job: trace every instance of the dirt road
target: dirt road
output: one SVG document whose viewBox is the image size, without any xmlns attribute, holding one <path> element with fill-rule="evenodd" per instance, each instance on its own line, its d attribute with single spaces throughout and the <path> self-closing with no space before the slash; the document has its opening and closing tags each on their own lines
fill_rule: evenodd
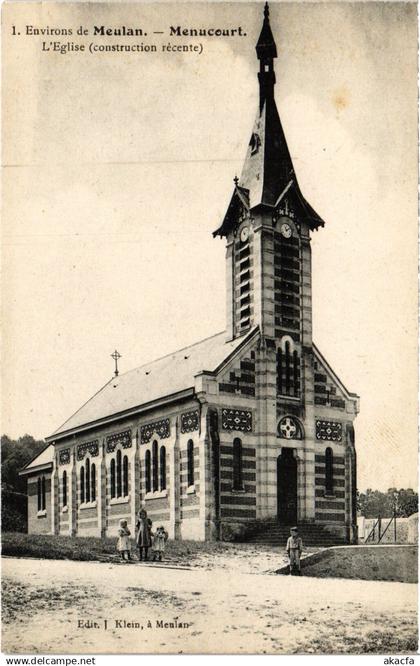
<svg viewBox="0 0 420 666">
<path fill-rule="evenodd" d="M 284 577 L 260 573 L 247 573 L 227 567 L 208 570 L 204 569 L 159 568 L 149 564 L 109 564 L 85 562 L 4 558 L 3 563 L 3 651 L 10 653 L 148 653 L 207 653 L 324 653 L 407 652 L 417 650 L 416 626 L 417 586 L 410 584 L 349 580 Z"/>
</svg>

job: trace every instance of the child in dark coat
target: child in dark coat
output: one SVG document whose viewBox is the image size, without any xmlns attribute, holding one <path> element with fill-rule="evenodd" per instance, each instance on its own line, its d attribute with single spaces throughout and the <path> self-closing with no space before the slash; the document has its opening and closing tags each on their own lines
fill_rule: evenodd
<svg viewBox="0 0 420 666">
<path fill-rule="evenodd" d="M 139 560 L 142 561 L 143 559 L 143 552 L 144 554 L 144 559 L 148 561 L 148 550 L 152 544 L 151 537 L 151 533 L 152 521 L 147 517 L 147 513 L 145 509 L 141 509 L 138 514 L 138 519 L 136 525 L 138 531 L 136 540 L 139 551 Z"/>
</svg>

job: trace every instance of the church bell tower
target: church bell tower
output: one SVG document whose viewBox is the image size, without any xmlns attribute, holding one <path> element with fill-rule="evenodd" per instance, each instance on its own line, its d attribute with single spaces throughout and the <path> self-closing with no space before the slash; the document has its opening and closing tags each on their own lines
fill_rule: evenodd
<svg viewBox="0 0 420 666">
<path fill-rule="evenodd" d="M 276 105 L 274 94 L 276 79 L 273 60 L 277 57 L 277 49 L 270 25 L 268 4 L 266 2 L 262 28 L 256 47 L 259 69 L 258 75 L 259 97 L 258 109 L 241 175 L 235 182 L 232 197 L 222 224 L 213 234 L 226 238 L 227 318 L 227 335 L 229 340 L 241 336 L 257 324 L 268 347 L 278 350 L 280 369 L 278 380 L 280 392 L 294 397 L 299 394 L 302 348 L 312 346 L 311 260 L 310 253 L 310 233 L 325 224 L 307 202 L 301 193 Z"/>
<path fill-rule="evenodd" d="M 263 22 L 255 53 L 259 62 L 258 81 L 258 108 L 240 178 L 235 178 L 233 193 L 223 222 L 213 235 L 226 238 L 226 282 L 227 340 L 233 340 L 258 327 L 260 334 L 260 343 L 256 358 L 258 379 L 257 399 L 258 409 L 258 454 L 257 475 L 263 482 L 258 500 L 259 517 L 270 517 L 277 512 L 283 516 L 283 508 L 277 508 L 276 502 L 285 502 L 275 495 L 280 485 L 271 461 L 280 452 L 292 460 L 300 459 L 299 500 L 284 501 L 295 507 L 290 514 L 290 520 L 315 520 L 315 488 L 303 480 L 314 476 L 314 362 L 312 332 L 311 261 L 310 234 L 325 224 L 306 200 L 301 192 L 277 108 L 274 94 L 276 81 L 274 66 L 277 50 L 270 24 L 269 7 L 265 4 Z"/>
</svg>

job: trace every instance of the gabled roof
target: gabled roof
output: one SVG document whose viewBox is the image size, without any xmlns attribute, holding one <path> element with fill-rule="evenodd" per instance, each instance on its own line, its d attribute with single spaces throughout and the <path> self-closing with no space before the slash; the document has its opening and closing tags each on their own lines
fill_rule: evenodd
<svg viewBox="0 0 420 666">
<path fill-rule="evenodd" d="M 53 465 L 54 455 L 54 448 L 51 444 L 47 444 L 45 448 L 32 459 L 19 473 L 19 475 L 24 475 L 41 471 L 52 469 Z"/>
<path fill-rule="evenodd" d="M 213 232 L 213 237 L 218 236 L 216 235 L 224 236 L 228 235 L 237 225 L 240 217 L 241 209 L 245 211 L 249 211 L 249 191 L 241 187 L 236 184 L 226 213 L 221 226 Z"/>
<path fill-rule="evenodd" d="M 152 402 L 171 396 L 179 396 L 183 391 L 190 390 L 192 396 L 195 382 L 194 377 L 202 372 L 214 372 L 258 331 L 258 326 L 245 335 L 232 341 L 226 342 L 226 333 L 222 332 L 130 371 L 113 378 L 46 440 L 51 441 L 62 435 L 69 434 L 89 424 L 96 424 L 112 417 L 151 406 Z"/>
<path fill-rule="evenodd" d="M 359 398 L 358 394 L 349 391 L 342 382 L 332 368 L 315 344 L 313 342 L 313 349 L 314 355 L 324 369 L 330 376 L 332 380 L 340 389 L 344 395 L 348 399 L 357 401 Z"/>
</svg>

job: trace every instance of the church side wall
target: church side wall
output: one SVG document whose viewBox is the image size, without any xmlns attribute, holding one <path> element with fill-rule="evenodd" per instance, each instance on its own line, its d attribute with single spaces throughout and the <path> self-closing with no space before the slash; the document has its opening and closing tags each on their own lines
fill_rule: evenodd
<svg viewBox="0 0 420 666">
<path fill-rule="evenodd" d="M 349 542 L 354 542 L 357 538 L 357 519 L 354 498 L 356 490 L 356 457 L 354 443 L 353 421 L 356 415 L 356 407 L 354 402 L 345 399 L 341 408 L 333 407 L 329 405 L 316 405 L 315 427 L 316 431 L 315 444 L 315 521 L 325 526 L 327 530 Z M 333 489 L 331 493 L 326 490 L 326 455 L 332 455 L 332 477 Z"/>
<path fill-rule="evenodd" d="M 206 469 L 207 484 L 211 489 L 208 494 L 214 501 L 207 514 L 211 516 L 211 527 L 206 538 L 219 538 L 229 540 L 242 535 L 246 524 L 257 519 L 257 481 L 258 413 L 255 395 L 256 386 L 255 379 L 257 356 L 254 343 L 242 356 L 231 364 L 218 378 L 213 386 L 207 385 L 207 394 L 212 397 L 209 406 L 213 424 L 210 428 L 209 444 L 207 448 L 210 457 Z"/>
<path fill-rule="evenodd" d="M 37 475 L 27 477 L 28 509 L 28 534 L 52 534 L 52 520 L 51 497 L 51 473 L 44 473 Z M 45 477 L 45 510 L 38 511 L 38 478 Z"/>
<path fill-rule="evenodd" d="M 55 532 L 61 534 L 116 537 L 120 520 L 126 519 L 134 540 L 138 510 L 144 506 L 154 526 L 163 525 L 171 538 L 204 539 L 206 535 L 205 524 L 206 505 L 201 479 L 205 468 L 203 464 L 205 454 L 203 447 L 207 445 L 206 418 L 200 416 L 201 408 L 195 400 L 185 403 L 160 409 L 138 418 L 122 419 L 120 423 L 101 428 L 57 442 L 55 463 L 57 483 Z M 65 479 L 68 487 L 64 492 Z M 86 476 L 89 469 L 89 482 Z"/>
<path fill-rule="evenodd" d="M 324 404 L 312 404 L 302 418 L 298 401 L 278 400 L 276 389 L 276 353 L 254 339 L 238 358 L 234 359 L 218 377 L 203 375 L 201 391 L 196 386 L 197 399 L 156 409 L 140 417 L 127 419 L 56 443 L 55 476 L 57 483 L 54 504 L 56 512 L 55 529 L 57 533 L 116 537 L 119 523 L 122 518 L 127 520 L 133 539 L 139 509 L 144 506 L 155 528 L 162 523 L 171 538 L 200 540 L 220 538 L 229 539 L 244 534 L 246 524 L 260 519 L 281 520 L 278 516 L 278 459 L 284 450 L 292 451 L 297 471 L 297 522 L 315 522 L 347 540 L 354 538 L 355 449 L 348 432 L 356 413 L 356 403 L 348 400 L 339 408 Z M 331 449 L 333 457 L 333 493 L 326 494 L 326 449 Z M 86 479 L 81 482 L 88 465 L 90 472 L 95 465 L 95 493 L 87 497 Z M 301 422 L 295 433 L 280 430 L 279 424 L 284 418 Z M 126 479 L 119 488 L 116 479 L 125 465 Z M 240 478 L 238 482 L 236 452 L 240 446 Z M 64 505 L 64 473 L 67 479 L 67 506 Z M 38 520 L 36 529 L 43 529 Z"/>
</svg>

